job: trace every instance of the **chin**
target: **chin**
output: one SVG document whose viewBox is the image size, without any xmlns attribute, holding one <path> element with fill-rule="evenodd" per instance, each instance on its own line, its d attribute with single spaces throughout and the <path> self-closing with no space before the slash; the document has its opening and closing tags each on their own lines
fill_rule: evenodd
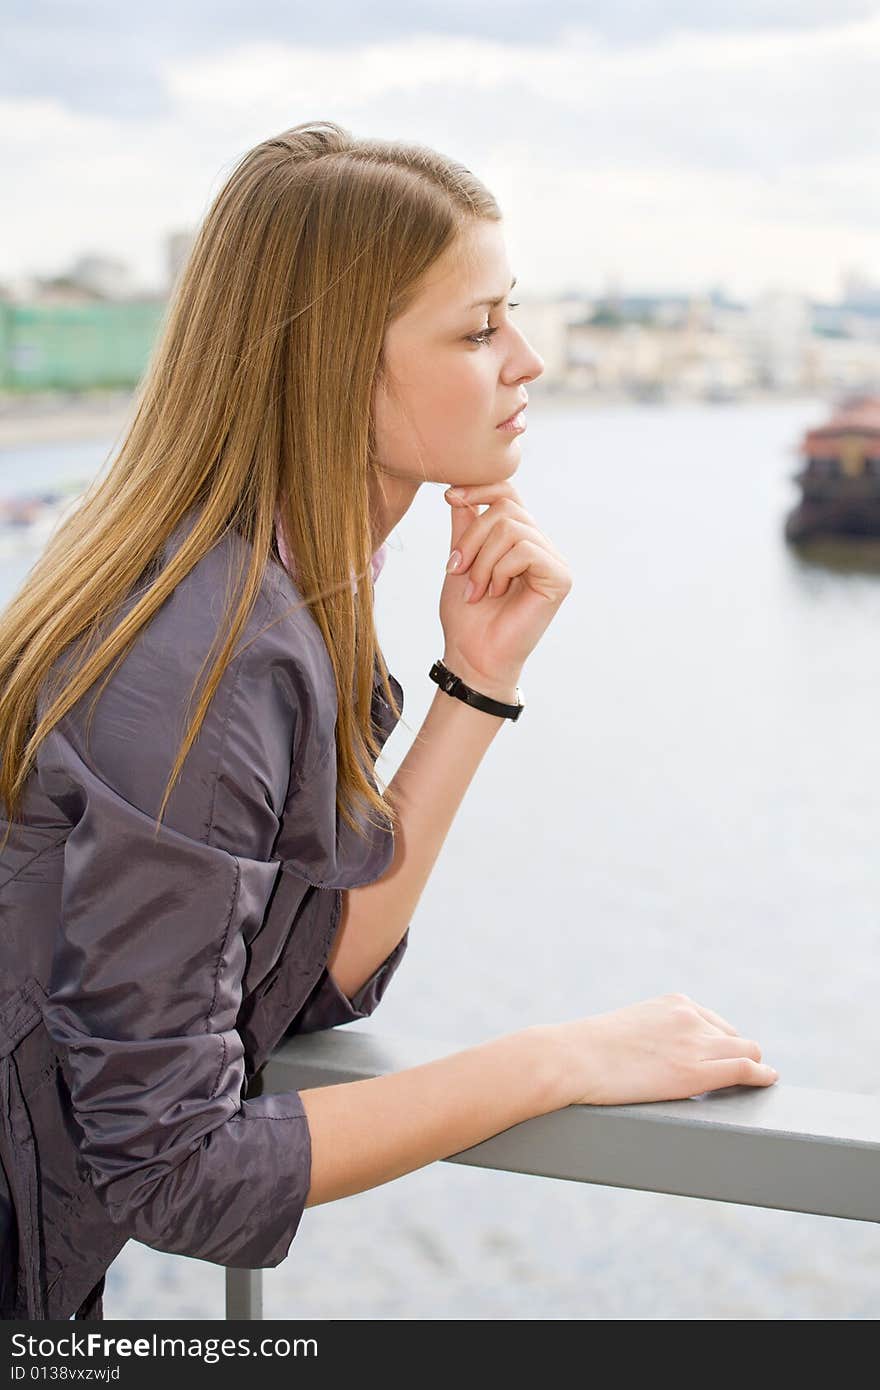
<svg viewBox="0 0 880 1390">
<path fill-rule="evenodd" d="M 510 449 L 515 445 L 519 445 L 524 437 L 525 431 L 511 434 L 509 431 L 497 431 L 503 447 Z"/>
</svg>

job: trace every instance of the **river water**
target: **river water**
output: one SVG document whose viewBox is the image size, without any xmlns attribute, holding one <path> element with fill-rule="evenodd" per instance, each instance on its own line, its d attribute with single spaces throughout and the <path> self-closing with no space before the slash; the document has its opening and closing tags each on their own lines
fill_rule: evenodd
<svg viewBox="0 0 880 1390">
<path fill-rule="evenodd" d="M 470 787 L 416 912 L 409 951 L 376 1014 L 355 1029 L 447 1039 L 450 1050 L 535 1022 L 558 1022 L 679 989 L 724 1015 L 760 1044 L 786 1085 L 879 1095 L 880 877 L 877 830 L 880 795 L 880 571 L 868 561 L 803 560 L 781 539 L 798 436 L 828 413 L 823 402 L 805 399 L 731 405 L 533 406 L 514 483 L 529 511 L 573 567 L 574 588 L 523 672 L 524 715 L 501 728 Z M 397 1319 L 874 1319 L 880 1312 L 880 1235 L 871 1224 L 436 1164 L 354 1197 L 307 1210 L 285 1263 L 264 1273 L 266 1317 Z M 443 648 L 437 608 L 451 528 L 441 485 L 426 485 L 394 533 L 376 591 L 383 651 L 405 690 L 405 714 L 378 764 L 382 778 L 391 778 L 436 692 L 426 673 Z M 224 1270 L 129 1243 L 107 1276 L 107 1317 L 223 1317 Z M 0 453 L 0 493 L 95 473 L 106 459 L 110 441 Z M 23 552 L 0 560 L 0 598 L 20 583 L 33 556 Z"/>
</svg>

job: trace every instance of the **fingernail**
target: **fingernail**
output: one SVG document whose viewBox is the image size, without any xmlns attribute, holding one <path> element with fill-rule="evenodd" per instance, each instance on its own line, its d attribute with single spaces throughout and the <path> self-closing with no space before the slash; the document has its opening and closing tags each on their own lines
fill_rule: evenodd
<svg viewBox="0 0 880 1390">
<path fill-rule="evenodd" d="M 447 572 L 453 571 L 458 568 L 461 562 L 462 556 L 460 551 L 456 549 L 450 554 L 447 564 Z"/>
<path fill-rule="evenodd" d="M 475 586 L 474 586 L 473 582 L 469 580 L 466 586 L 465 591 L 465 600 L 468 601 L 474 591 Z"/>
<path fill-rule="evenodd" d="M 461 498 L 463 494 L 462 490 L 458 488 L 452 487 L 447 489 L 446 495 L 456 498 Z"/>
</svg>

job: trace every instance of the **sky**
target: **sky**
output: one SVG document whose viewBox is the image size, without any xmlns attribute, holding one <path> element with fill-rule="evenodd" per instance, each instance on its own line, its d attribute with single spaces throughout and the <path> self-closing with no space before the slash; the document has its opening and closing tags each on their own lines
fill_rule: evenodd
<svg viewBox="0 0 880 1390">
<path fill-rule="evenodd" d="M 508 251 L 520 298 L 570 292 L 704 292 L 715 287 L 742 299 L 773 289 L 797 290 L 820 300 L 837 299 L 847 270 L 880 283 L 880 4 L 855 0 L 582 0 L 578 3 L 528 0 L 385 0 L 380 4 L 153 0 L 148 7 L 117 0 L 4 0 L 0 30 L 4 59 L 0 73 L 0 168 L 8 195 L 0 233 L 0 279 L 61 273 L 81 254 L 102 254 L 128 261 L 140 288 L 165 287 L 165 236 L 195 229 L 238 159 L 251 145 L 303 120 L 332 119 L 358 135 L 427 144 L 464 163 L 488 185 L 502 206 Z"/>
</svg>

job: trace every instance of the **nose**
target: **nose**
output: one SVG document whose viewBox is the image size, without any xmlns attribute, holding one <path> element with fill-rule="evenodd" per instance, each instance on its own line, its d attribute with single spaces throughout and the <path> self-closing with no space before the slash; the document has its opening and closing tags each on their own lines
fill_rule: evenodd
<svg viewBox="0 0 880 1390">
<path fill-rule="evenodd" d="M 520 360 L 520 355 L 513 356 L 510 363 L 514 373 L 509 379 L 511 383 L 521 384 L 532 381 L 541 375 L 545 369 L 544 359 L 526 343 L 527 350 L 524 360 Z"/>
<path fill-rule="evenodd" d="M 517 329 L 518 334 L 521 340 L 521 348 L 519 352 L 511 351 L 511 363 L 517 374 L 511 379 L 516 382 L 526 382 L 536 379 L 545 371 L 545 360 L 534 350 L 522 331 Z"/>
</svg>

